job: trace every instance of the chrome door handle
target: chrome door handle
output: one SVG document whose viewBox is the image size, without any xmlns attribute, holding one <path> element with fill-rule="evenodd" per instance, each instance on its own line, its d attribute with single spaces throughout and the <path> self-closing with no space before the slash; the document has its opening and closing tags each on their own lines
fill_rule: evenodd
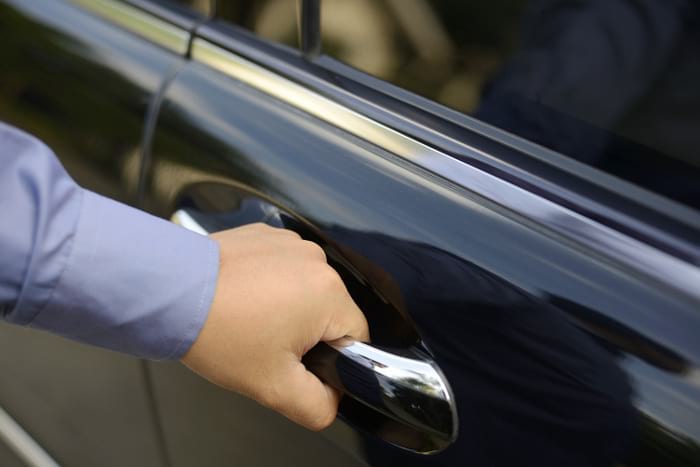
<svg viewBox="0 0 700 467">
<path fill-rule="evenodd" d="M 398 349 L 383 348 L 354 340 L 347 337 L 336 341 L 319 343 L 304 356 L 303 361 L 307 368 L 328 384 L 344 393 L 358 403 L 353 407 L 353 412 L 364 412 L 365 423 L 358 424 L 350 414 L 343 414 L 349 421 L 395 445 L 412 451 L 427 454 L 441 451 L 455 441 L 458 427 L 457 414 L 453 393 L 445 377 L 430 356 L 416 348 Z M 186 209 L 180 209 L 170 218 L 173 222 L 200 234 L 207 234 L 207 228 Z M 273 206 L 265 205 L 261 211 L 265 213 L 264 218 L 277 225 L 281 224 L 279 213 Z M 377 418 L 375 414 L 381 414 L 382 418 Z"/>
<path fill-rule="evenodd" d="M 400 447 L 427 454 L 441 451 L 454 441 L 457 435 L 457 414 L 452 391 L 445 377 L 430 357 L 415 349 L 385 349 L 348 338 L 344 338 L 333 342 L 318 344 L 305 355 L 303 361 L 307 368 L 328 384 L 373 410 L 380 413 L 395 423 L 384 423 L 384 429 L 373 432 L 386 440 Z"/>
</svg>

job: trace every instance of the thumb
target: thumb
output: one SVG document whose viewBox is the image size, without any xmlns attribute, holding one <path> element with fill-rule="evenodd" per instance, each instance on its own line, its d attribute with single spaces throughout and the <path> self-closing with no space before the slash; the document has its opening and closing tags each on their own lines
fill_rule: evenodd
<svg viewBox="0 0 700 467">
<path fill-rule="evenodd" d="M 275 395 L 271 408 L 278 411 L 294 422 L 314 431 L 319 431 L 329 426 L 335 419 L 341 395 L 338 391 L 322 382 L 312 373 L 306 369 L 302 363 L 297 361 L 278 382 L 281 392 Z"/>
<path fill-rule="evenodd" d="M 368 324 L 364 314 L 358 307 L 347 292 L 341 301 L 342 302 L 330 308 L 333 312 L 328 325 L 321 338 L 322 341 L 331 341 L 345 337 L 350 337 L 363 342 L 369 342 L 370 338 Z"/>
</svg>

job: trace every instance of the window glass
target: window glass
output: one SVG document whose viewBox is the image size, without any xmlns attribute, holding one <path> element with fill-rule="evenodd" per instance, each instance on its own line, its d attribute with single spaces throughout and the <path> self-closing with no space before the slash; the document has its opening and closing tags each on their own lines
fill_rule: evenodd
<svg viewBox="0 0 700 467">
<path fill-rule="evenodd" d="M 528 139 L 694 207 L 700 206 L 700 2 L 693 0 L 323 0 L 322 7 L 323 52 L 371 74 Z"/>
<path fill-rule="evenodd" d="M 214 13 L 215 17 L 243 27 L 266 39 L 298 48 L 297 9 L 297 0 L 217 0 Z"/>
</svg>

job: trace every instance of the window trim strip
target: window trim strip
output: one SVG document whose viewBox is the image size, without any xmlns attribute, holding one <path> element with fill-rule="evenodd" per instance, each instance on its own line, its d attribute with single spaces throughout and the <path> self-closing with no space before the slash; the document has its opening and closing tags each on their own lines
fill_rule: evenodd
<svg viewBox="0 0 700 467">
<path fill-rule="evenodd" d="M 82 8 L 150 41 L 183 56 L 188 52 L 190 37 L 190 32 L 167 22 L 128 4 L 111 0 L 71 0 Z"/>
</svg>

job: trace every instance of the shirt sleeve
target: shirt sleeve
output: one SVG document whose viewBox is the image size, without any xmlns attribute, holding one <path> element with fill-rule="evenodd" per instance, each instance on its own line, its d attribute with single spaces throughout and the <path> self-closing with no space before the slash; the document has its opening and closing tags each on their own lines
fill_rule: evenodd
<svg viewBox="0 0 700 467">
<path fill-rule="evenodd" d="M 219 268 L 219 251 L 216 242 L 163 220 L 81 188 L 71 178 L 48 147 L 25 133 L 0 123 L 0 316 L 9 322 L 41 329 L 82 342 L 150 359 L 180 358 L 195 340 L 205 321 L 213 298 Z"/>
</svg>

